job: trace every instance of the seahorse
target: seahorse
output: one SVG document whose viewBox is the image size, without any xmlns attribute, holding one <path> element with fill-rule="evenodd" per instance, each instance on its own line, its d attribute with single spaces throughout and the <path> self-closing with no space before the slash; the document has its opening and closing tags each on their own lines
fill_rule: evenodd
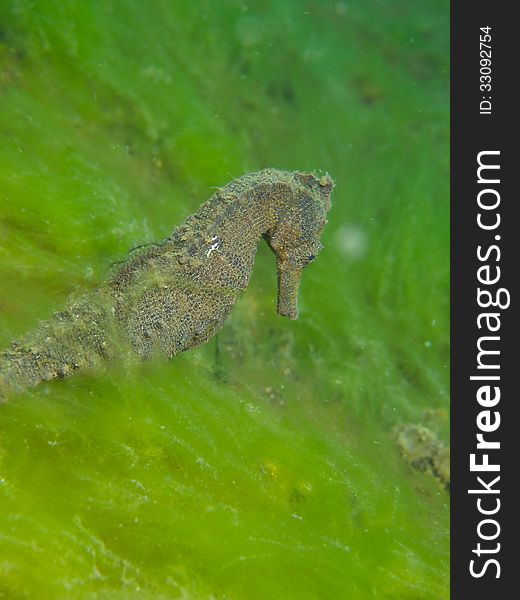
<svg viewBox="0 0 520 600">
<path fill-rule="evenodd" d="M 77 299 L 69 300 L 67 307 L 0 352 L 0 401 L 41 382 L 68 377 L 76 372 L 90 370 L 121 354 L 123 349 L 144 358 L 161 354 L 170 357 L 206 342 L 222 327 L 238 296 L 248 285 L 259 240 L 263 238 L 276 256 L 278 283 L 277 313 L 294 320 L 298 315 L 298 293 L 302 271 L 318 254 L 322 247 L 320 240 L 330 206 L 334 183 L 330 176 L 304 172 L 265 169 L 257 172 L 245 174 L 219 189 L 160 244 L 151 244 L 133 253 L 95 290 Z"/>
</svg>

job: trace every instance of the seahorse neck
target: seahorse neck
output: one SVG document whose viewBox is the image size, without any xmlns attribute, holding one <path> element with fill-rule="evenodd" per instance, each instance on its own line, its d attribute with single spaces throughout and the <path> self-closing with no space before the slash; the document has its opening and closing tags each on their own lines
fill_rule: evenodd
<svg viewBox="0 0 520 600">
<path fill-rule="evenodd" d="M 198 232 L 208 239 L 215 237 L 228 242 L 236 243 L 239 239 L 248 245 L 257 243 L 260 238 L 274 226 L 276 212 L 275 207 L 275 199 L 269 189 L 269 181 L 263 181 L 263 187 L 259 194 L 258 183 L 259 175 L 255 173 L 241 178 L 218 190 L 193 216 L 188 219 L 187 225 L 191 228 L 196 224 Z"/>
</svg>

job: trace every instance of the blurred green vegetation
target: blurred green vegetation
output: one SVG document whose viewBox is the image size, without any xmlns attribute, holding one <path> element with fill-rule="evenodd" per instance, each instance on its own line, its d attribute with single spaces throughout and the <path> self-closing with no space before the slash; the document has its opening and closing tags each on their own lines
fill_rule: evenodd
<svg viewBox="0 0 520 600">
<path fill-rule="evenodd" d="M 162 363 L 108 365 L 103 373 L 40 386 L 0 407 L 0 599 L 310 598 L 418 600 L 449 598 L 449 497 L 434 478 L 405 464 L 395 446 L 394 427 L 420 422 L 448 442 L 449 131 L 448 74 L 449 6 L 442 0 L 336 2 L 285 0 L 171 2 L 167 0 L 3 0 L 0 4 L 0 347 L 64 306 L 68 296 L 96 286 L 132 246 L 162 239 L 218 187 L 245 172 L 267 167 L 328 171 L 337 182 L 321 255 L 303 276 L 299 321 L 290 322 L 275 315 L 276 280 L 273 255 L 261 244 L 251 283 L 222 332 L 206 345 Z"/>
</svg>

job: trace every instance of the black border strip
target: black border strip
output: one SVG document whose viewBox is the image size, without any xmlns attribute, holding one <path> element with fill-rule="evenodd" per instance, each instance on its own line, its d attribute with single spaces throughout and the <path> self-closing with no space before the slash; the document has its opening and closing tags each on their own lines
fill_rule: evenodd
<svg viewBox="0 0 520 600">
<path fill-rule="evenodd" d="M 514 380 L 516 371 L 520 374 L 520 355 L 516 338 L 520 336 L 516 311 L 520 270 L 520 225 L 514 219 L 515 210 L 520 204 L 519 192 L 513 189 L 514 184 L 520 185 L 519 151 L 512 145 L 519 130 L 514 89 L 517 81 L 520 31 L 513 16 L 514 3 L 467 0 L 451 3 L 451 345 L 451 599 L 472 600 L 520 597 L 515 579 L 520 572 L 515 560 L 518 550 L 515 532 L 518 526 L 520 506 L 515 488 L 520 452 L 520 432 L 518 416 L 519 394 Z M 486 356 L 489 365 L 493 360 L 501 366 L 499 370 L 477 369 L 477 340 L 488 332 L 477 327 L 477 319 L 480 312 L 500 312 L 500 330 L 495 333 L 501 340 L 485 341 L 500 351 L 500 355 Z M 487 231 L 479 228 L 477 196 L 484 187 L 496 189 L 500 196 L 500 205 L 496 210 L 482 213 L 491 220 L 499 211 L 501 222 L 497 230 Z M 500 441 L 500 450 L 477 450 L 477 415 L 484 410 L 500 412 L 500 425 L 496 431 L 484 434 L 486 439 Z M 495 407 L 486 409 L 477 402 L 477 392 L 486 381 L 470 380 L 471 375 L 500 375 L 501 400 Z M 480 27 L 491 26 L 491 92 L 480 88 Z M 501 152 L 486 161 L 500 161 L 500 184 L 479 184 L 477 180 L 478 153 L 489 150 Z M 494 292 L 501 287 L 510 291 L 511 303 L 508 309 L 478 307 L 477 287 Z M 477 530 L 480 522 L 487 518 L 496 520 L 501 531 L 495 540 L 480 540 Z M 476 452 L 476 462 L 482 462 L 482 453 L 488 453 L 490 463 L 500 464 L 500 472 L 470 472 L 470 456 Z M 491 276 L 496 275 L 496 266 L 500 267 L 501 280 L 495 285 L 482 285 L 477 278 L 478 268 L 490 264 Z M 490 483 L 499 474 L 501 479 L 492 489 L 501 489 L 499 494 L 468 494 L 468 490 L 480 487 L 477 476 Z M 478 260 L 476 247 L 481 246 L 481 256 L 494 243 L 500 248 L 500 260 L 492 250 L 488 260 Z M 475 573 L 481 573 L 487 559 L 496 559 L 500 565 L 500 578 L 496 563 L 489 563 L 480 578 L 470 575 L 470 562 L 473 558 Z M 490 94 L 492 104 L 491 114 L 480 114 L 479 102 Z M 492 537 L 497 529 L 493 523 L 481 524 L 481 533 Z M 477 503 L 480 496 L 482 508 L 490 510 L 500 504 L 497 514 L 486 516 L 479 512 Z M 487 550 L 501 549 L 495 553 L 475 553 L 478 543 Z M 487 179 L 492 179 L 492 171 L 487 171 Z M 489 201 L 494 193 L 483 195 Z"/>
</svg>

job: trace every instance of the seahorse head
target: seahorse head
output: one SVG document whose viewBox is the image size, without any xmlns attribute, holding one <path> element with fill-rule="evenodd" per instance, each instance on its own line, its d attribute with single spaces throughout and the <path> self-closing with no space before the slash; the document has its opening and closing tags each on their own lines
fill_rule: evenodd
<svg viewBox="0 0 520 600">
<path fill-rule="evenodd" d="M 278 314 L 294 319 L 298 317 L 298 292 L 303 269 L 314 260 L 322 248 L 320 239 L 324 227 L 327 222 L 326 216 L 331 206 L 330 196 L 334 186 L 333 180 L 327 175 L 318 176 L 312 173 L 294 172 L 293 179 L 292 194 L 281 204 L 276 225 L 266 238 L 277 258 L 278 284 Z"/>
</svg>

